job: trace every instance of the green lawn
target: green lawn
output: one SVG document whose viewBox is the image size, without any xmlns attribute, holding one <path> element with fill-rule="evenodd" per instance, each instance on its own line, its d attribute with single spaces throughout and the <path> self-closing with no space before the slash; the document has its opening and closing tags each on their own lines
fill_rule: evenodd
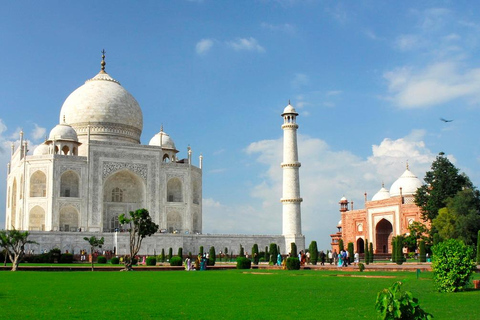
<svg viewBox="0 0 480 320">
<path fill-rule="evenodd" d="M 5 319 L 158 319 L 366 319 L 377 319 L 374 305 L 377 292 L 398 280 L 404 281 L 403 289 L 412 291 L 413 295 L 418 298 L 423 309 L 433 314 L 436 319 L 480 319 L 479 301 L 480 291 L 471 291 L 449 294 L 435 292 L 430 273 L 422 273 L 418 281 L 415 273 L 377 272 L 351 273 L 339 271 L 324 271 L 304 270 L 300 271 L 224 270 L 225 271 L 121 272 L 0 272 L 0 318 Z M 387 275 L 394 278 L 380 278 Z"/>
</svg>

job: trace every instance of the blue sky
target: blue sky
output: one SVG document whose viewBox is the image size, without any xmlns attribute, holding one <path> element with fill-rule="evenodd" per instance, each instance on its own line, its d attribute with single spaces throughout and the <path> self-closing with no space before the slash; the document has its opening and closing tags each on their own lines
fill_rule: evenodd
<svg viewBox="0 0 480 320">
<path fill-rule="evenodd" d="M 435 156 L 442 151 L 478 185 L 480 181 L 478 131 L 480 95 L 480 4 L 474 1 L 363 1 L 269 0 L 248 1 L 171 1 L 68 1 L 3 1 L 0 7 L 0 167 L 7 168 L 11 143 L 17 141 L 21 127 L 33 150 L 59 121 L 60 108 L 67 96 L 100 70 L 101 49 L 106 49 L 106 71 L 123 85 L 139 101 L 144 117 L 142 143 L 146 144 L 161 126 L 174 140 L 181 157 L 186 157 L 187 146 L 191 145 L 195 158 L 204 155 L 203 195 L 204 233 L 281 234 L 281 114 L 289 99 L 299 113 L 299 146 L 303 229 L 308 243 L 315 239 L 326 250 L 339 218 L 338 201 L 344 194 L 358 208 L 363 206 L 364 191 L 371 199 L 384 181 L 387 188 L 402 174 L 408 161 L 412 171 L 422 178 Z M 5 221 L 5 195 L 0 200 L 0 229 Z M 6 180 L 6 168 L 0 171 L 1 182 Z M 440 122 L 441 117 L 455 120 L 450 123 Z M 7 194 L 2 183 L 0 194 Z"/>
</svg>

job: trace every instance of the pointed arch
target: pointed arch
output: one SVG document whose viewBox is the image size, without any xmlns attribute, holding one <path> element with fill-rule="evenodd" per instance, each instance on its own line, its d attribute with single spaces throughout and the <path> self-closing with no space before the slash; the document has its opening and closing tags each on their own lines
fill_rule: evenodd
<svg viewBox="0 0 480 320">
<path fill-rule="evenodd" d="M 375 228 L 376 238 L 376 253 L 391 253 L 391 241 L 393 234 L 393 227 L 391 223 L 387 220 L 385 219 L 381 219 L 377 224 Z"/>
<path fill-rule="evenodd" d="M 61 175 L 60 184 L 60 196 L 63 197 L 79 197 L 79 177 L 77 173 L 71 170 L 65 172 Z"/>
<path fill-rule="evenodd" d="M 183 202 L 182 181 L 178 178 L 173 178 L 168 181 L 167 186 L 167 201 L 170 202 Z"/>
<path fill-rule="evenodd" d="M 168 232 L 172 233 L 181 232 L 182 230 L 182 220 L 181 215 L 177 212 L 169 212 L 167 215 L 167 228 Z"/>
<path fill-rule="evenodd" d="M 30 197 L 46 197 L 46 174 L 39 170 L 36 170 L 32 175 L 30 179 Z"/>
<path fill-rule="evenodd" d="M 364 238 L 358 238 L 356 242 L 356 249 L 359 254 L 366 252 L 365 251 L 365 247 L 364 249 L 365 243 L 363 239 Z"/>
<path fill-rule="evenodd" d="M 41 207 L 37 205 L 32 208 L 29 213 L 29 230 L 42 231 L 46 230 L 45 229 L 45 210 Z"/>
<path fill-rule="evenodd" d="M 59 222 L 60 230 L 67 231 L 74 231 L 78 230 L 79 224 L 79 215 L 78 211 L 75 207 L 71 206 L 66 206 L 60 210 L 60 218 Z"/>
</svg>

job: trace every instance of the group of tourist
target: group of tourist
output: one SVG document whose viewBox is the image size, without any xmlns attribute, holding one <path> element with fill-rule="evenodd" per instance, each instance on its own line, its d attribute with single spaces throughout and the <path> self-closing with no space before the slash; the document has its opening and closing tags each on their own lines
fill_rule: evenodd
<svg viewBox="0 0 480 320">
<path fill-rule="evenodd" d="M 193 263 L 192 260 L 189 256 L 184 261 L 184 266 L 186 271 L 205 270 L 207 269 L 209 254 L 207 253 L 202 254 L 204 255 L 199 254 Z"/>
</svg>

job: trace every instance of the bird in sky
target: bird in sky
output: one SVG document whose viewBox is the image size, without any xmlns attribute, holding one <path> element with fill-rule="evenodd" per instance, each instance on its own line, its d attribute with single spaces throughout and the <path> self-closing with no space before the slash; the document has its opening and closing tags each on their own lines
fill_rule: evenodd
<svg viewBox="0 0 480 320">
<path fill-rule="evenodd" d="M 453 120 L 448 120 L 443 118 L 440 118 L 440 120 L 446 123 L 451 122 L 454 120 L 452 119 Z"/>
</svg>

